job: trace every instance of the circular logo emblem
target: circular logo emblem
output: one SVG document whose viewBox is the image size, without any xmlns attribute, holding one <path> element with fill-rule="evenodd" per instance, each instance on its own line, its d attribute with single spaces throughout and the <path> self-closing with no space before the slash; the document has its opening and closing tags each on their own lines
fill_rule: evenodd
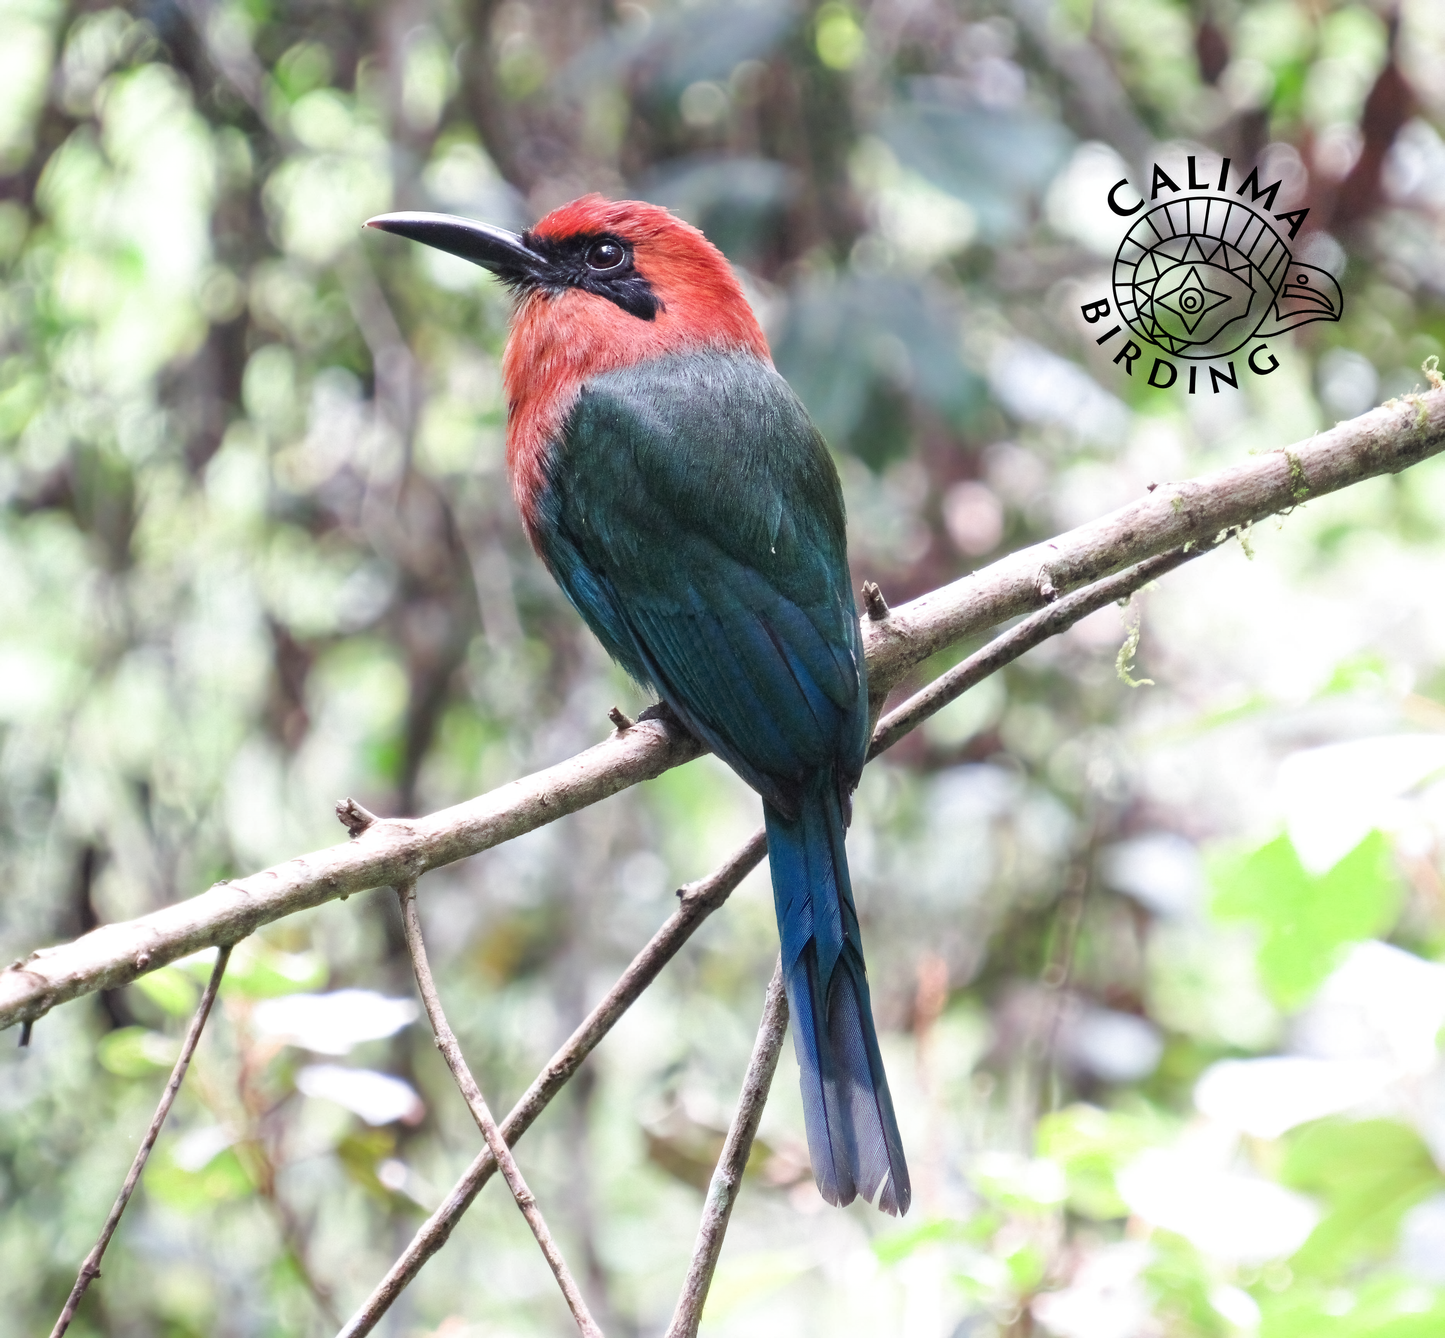
<svg viewBox="0 0 1445 1338">
<path fill-rule="evenodd" d="M 1275 335 L 1315 320 L 1337 320 L 1344 303 L 1336 280 L 1324 270 L 1295 261 L 1269 221 L 1238 200 L 1201 196 L 1168 201 L 1141 215 L 1128 230 L 1116 254 L 1112 280 L 1117 310 L 1135 334 L 1171 355 L 1188 359 L 1208 359 L 1233 354 L 1253 338 Z"/>
</svg>

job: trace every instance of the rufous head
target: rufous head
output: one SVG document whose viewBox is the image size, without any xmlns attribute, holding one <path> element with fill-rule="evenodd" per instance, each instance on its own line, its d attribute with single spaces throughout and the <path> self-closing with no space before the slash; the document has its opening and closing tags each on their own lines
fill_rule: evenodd
<svg viewBox="0 0 1445 1338">
<path fill-rule="evenodd" d="M 522 235 L 451 215 L 400 212 L 369 219 L 367 225 L 424 243 L 469 260 L 497 274 L 517 295 L 511 334 L 504 358 L 503 377 L 508 400 L 508 459 L 516 495 L 529 530 L 533 529 L 546 458 L 587 379 L 651 359 L 701 349 L 738 352 L 771 362 L 767 342 L 726 259 L 701 232 L 657 205 L 634 201 L 610 201 L 594 193 L 559 207 Z"/>
<path fill-rule="evenodd" d="M 594 193 L 559 207 L 521 235 L 462 218 L 428 213 L 397 213 L 370 219 L 367 225 L 413 239 L 473 261 L 497 274 L 518 296 L 514 326 L 520 333 L 530 322 L 547 317 L 563 320 L 585 343 L 590 328 L 621 344 L 631 360 L 696 346 L 744 348 L 767 359 L 767 344 L 730 266 L 714 245 L 698 230 L 659 206 L 637 201 L 611 201 Z"/>
</svg>

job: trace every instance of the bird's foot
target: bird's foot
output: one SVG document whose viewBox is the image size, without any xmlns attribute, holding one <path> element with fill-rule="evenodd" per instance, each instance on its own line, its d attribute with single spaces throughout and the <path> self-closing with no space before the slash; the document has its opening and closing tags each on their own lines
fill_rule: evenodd
<svg viewBox="0 0 1445 1338">
<path fill-rule="evenodd" d="M 687 727 L 669 704 L 664 701 L 659 701 L 644 708 L 637 717 L 638 722 L 649 720 L 657 720 L 670 727 L 675 728 L 685 733 L 690 733 Z"/>
</svg>

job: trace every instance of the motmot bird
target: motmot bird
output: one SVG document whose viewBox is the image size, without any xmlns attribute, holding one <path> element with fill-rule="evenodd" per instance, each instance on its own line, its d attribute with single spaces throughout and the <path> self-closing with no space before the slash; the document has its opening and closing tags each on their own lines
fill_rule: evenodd
<svg viewBox="0 0 1445 1338">
<path fill-rule="evenodd" d="M 824 441 L 797 396 L 773 366 L 768 343 L 728 262 L 701 232 L 658 206 L 590 195 L 558 208 L 521 235 L 459 217 L 395 212 L 368 224 L 473 261 L 497 275 L 515 294 L 515 306 L 503 363 L 509 472 L 526 533 L 565 595 L 614 659 L 762 796 L 772 883 L 812 1167 L 822 1197 L 841 1206 L 860 1194 L 891 1214 L 907 1212 L 911 1186 L 877 1038 L 844 842 L 868 737 L 866 666 L 850 583 L 841 482 Z"/>
</svg>

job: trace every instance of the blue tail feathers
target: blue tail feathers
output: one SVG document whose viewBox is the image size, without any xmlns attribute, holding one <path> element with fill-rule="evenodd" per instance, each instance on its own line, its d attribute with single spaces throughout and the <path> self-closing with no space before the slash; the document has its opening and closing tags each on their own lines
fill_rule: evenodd
<svg viewBox="0 0 1445 1338">
<path fill-rule="evenodd" d="M 896 1216 L 908 1211 L 911 1187 L 876 1034 L 845 852 L 842 806 L 835 786 L 826 781 L 804 795 L 796 821 L 765 804 L 770 864 L 796 1054 L 799 1065 L 809 1149 L 818 1189 L 830 1203 L 844 1206 L 860 1194 L 871 1202 L 880 1189 L 877 1207 Z"/>
</svg>

